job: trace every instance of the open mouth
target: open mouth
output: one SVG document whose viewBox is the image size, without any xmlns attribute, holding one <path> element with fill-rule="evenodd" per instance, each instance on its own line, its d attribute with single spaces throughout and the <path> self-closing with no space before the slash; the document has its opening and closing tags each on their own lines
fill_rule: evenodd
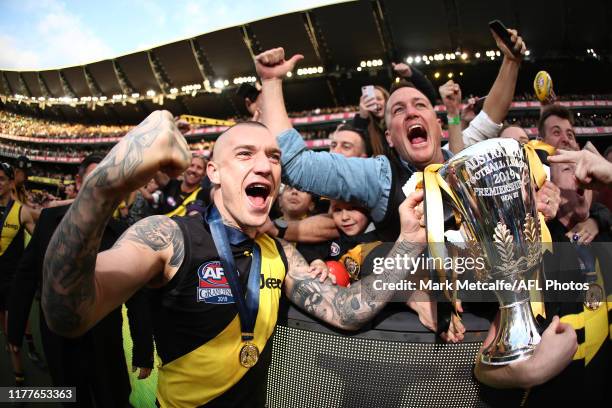
<svg viewBox="0 0 612 408">
<path fill-rule="evenodd" d="M 426 129 L 422 125 L 418 124 L 412 124 L 408 129 L 407 135 L 409 140 L 412 145 L 426 142 L 428 137 Z"/>
<path fill-rule="evenodd" d="M 270 195 L 271 187 L 265 184 L 261 183 L 251 183 L 246 187 L 245 191 L 248 198 L 252 205 L 259 208 L 264 207 L 269 196 Z"/>
</svg>

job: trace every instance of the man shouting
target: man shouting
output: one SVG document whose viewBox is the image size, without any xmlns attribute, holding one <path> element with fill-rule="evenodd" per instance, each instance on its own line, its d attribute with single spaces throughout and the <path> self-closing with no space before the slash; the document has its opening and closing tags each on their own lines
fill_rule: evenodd
<svg viewBox="0 0 612 408">
<path fill-rule="evenodd" d="M 159 373 L 157 399 L 161 407 L 261 407 L 265 405 L 266 371 L 271 360 L 271 347 L 268 342 L 276 324 L 281 290 L 297 305 L 314 316 L 342 329 L 355 329 L 369 320 L 381 309 L 393 293 L 371 293 L 372 283 L 376 278 L 395 283 L 409 276 L 411 270 L 389 269 L 346 288 L 333 285 L 309 274 L 309 265 L 292 246 L 256 232 L 265 222 L 280 185 L 280 151 L 274 135 L 262 124 L 250 122 L 235 125 L 219 137 L 206 171 L 213 185 L 213 203 L 203 216 L 169 218 L 165 216 L 148 217 L 133 225 L 110 250 L 97 254 L 104 225 L 125 194 L 145 184 L 160 170 L 172 177 L 181 173 L 189 164 L 190 156 L 187 144 L 177 129 L 170 112 L 156 111 L 121 140 L 86 180 L 78 196 L 56 231 L 47 251 L 44 271 L 43 306 L 49 327 L 64 336 L 80 335 L 144 285 L 154 288 L 154 329 L 158 352 L 163 363 Z M 417 257 L 425 247 L 421 193 L 413 193 L 401 206 L 401 234 L 388 256 Z"/>
</svg>

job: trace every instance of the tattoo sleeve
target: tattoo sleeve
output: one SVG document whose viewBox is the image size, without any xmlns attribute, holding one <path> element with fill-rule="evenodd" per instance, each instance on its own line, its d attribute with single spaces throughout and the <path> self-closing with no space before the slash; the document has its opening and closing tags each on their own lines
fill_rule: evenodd
<svg viewBox="0 0 612 408">
<path fill-rule="evenodd" d="M 91 174 L 87 177 L 79 194 L 56 229 L 48 245 L 43 270 L 42 305 L 49 327 L 60 334 L 69 336 L 76 334 L 90 323 L 88 318 L 96 307 L 95 265 L 104 229 L 110 217 L 122 198 L 122 194 L 115 191 L 113 184 L 122 179 L 133 177 L 152 143 L 155 136 L 159 134 L 160 116 L 151 115 L 148 119 L 128 134 L 126 143 L 117 144 Z M 166 245 L 175 244 L 176 240 L 169 227 L 165 229 L 161 228 L 158 234 L 148 232 L 142 224 L 127 233 L 131 237 L 138 238 L 155 250 Z M 182 246 L 180 251 L 175 251 L 172 263 L 177 264 L 182 258 Z M 162 227 L 163 221 L 157 219 L 150 222 Z"/>
<path fill-rule="evenodd" d="M 346 288 L 325 282 L 319 282 L 319 278 L 310 276 L 308 272 L 308 264 L 299 252 L 290 244 L 283 242 L 283 246 L 288 260 L 289 267 L 286 292 L 291 301 L 296 305 L 310 314 L 328 323 L 343 329 L 356 330 L 376 315 L 393 295 L 393 291 L 374 291 L 373 286 L 374 280 L 380 280 L 391 283 L 399 282 L 410 274 L 410 269 L 396 267 L 391 269 L 386 269 L 380 274 L 372 274 Z M 390 258 L 401 257 L 418 257 L 426 245 L 398 241 L 386 256 Z"/>
</svg>

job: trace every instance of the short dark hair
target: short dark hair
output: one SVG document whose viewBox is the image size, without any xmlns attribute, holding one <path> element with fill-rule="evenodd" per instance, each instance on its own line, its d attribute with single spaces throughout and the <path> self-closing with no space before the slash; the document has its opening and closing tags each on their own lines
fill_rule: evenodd
<svg viewBox="0 0 612 408">
<path fill-rule="evenodd" d="M 104 158 L 105 157 L 101 155 L 96 153 L 92 153 L 84 158 L 79 165 L 78 170 L 78 175 L 83 179 L 86 169 L 92 164 L 99 164 Z"/>
<path fill-rule="evenodd" d="M 372 148 L 367 130 L 353 126 L 354 125 L 347 123 L 339 125 L 335 132 L 344 131 L 350 131 L 358 134 L 364 143 L 365 153 L 368 157 L 372 156 Z"/>
<path fill-rule="evenodd" d="M 540 139 L 544 139 L 545 127 L 545 121 L 552 116 L 556 116 L 562 119 L 568 120 L 573 127 L 574 125 L 574 120 L 573 113 L 567 108 L 563 106 L 554 104 L 544 108 L 541 114 L 540 118 L 538 122 L 538 136 Z"/>
</svg>

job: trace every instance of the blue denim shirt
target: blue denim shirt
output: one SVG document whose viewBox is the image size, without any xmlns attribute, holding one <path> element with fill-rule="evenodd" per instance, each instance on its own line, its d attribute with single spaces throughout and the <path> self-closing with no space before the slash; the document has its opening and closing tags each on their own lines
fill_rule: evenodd
<svg viewBox="0 0 612 408">
<path fill-rule="evenodd" d="M 380 156 L 372 158 L 347 158 L 343 155 L 326 152 L 316 152 L 308 150 L 300 134 L 294 129 L 287 129 L 277 139 L 282 152 L 282 181 L 299 189 L 330 198 L 351 202 L 356 202 L 370 210 L 370 215 L 374 221 L 381 221 L 385 215 L 390 195 L 392 179 L 391 167 L 388 158 L 384 156 Z"/>
</svg>

